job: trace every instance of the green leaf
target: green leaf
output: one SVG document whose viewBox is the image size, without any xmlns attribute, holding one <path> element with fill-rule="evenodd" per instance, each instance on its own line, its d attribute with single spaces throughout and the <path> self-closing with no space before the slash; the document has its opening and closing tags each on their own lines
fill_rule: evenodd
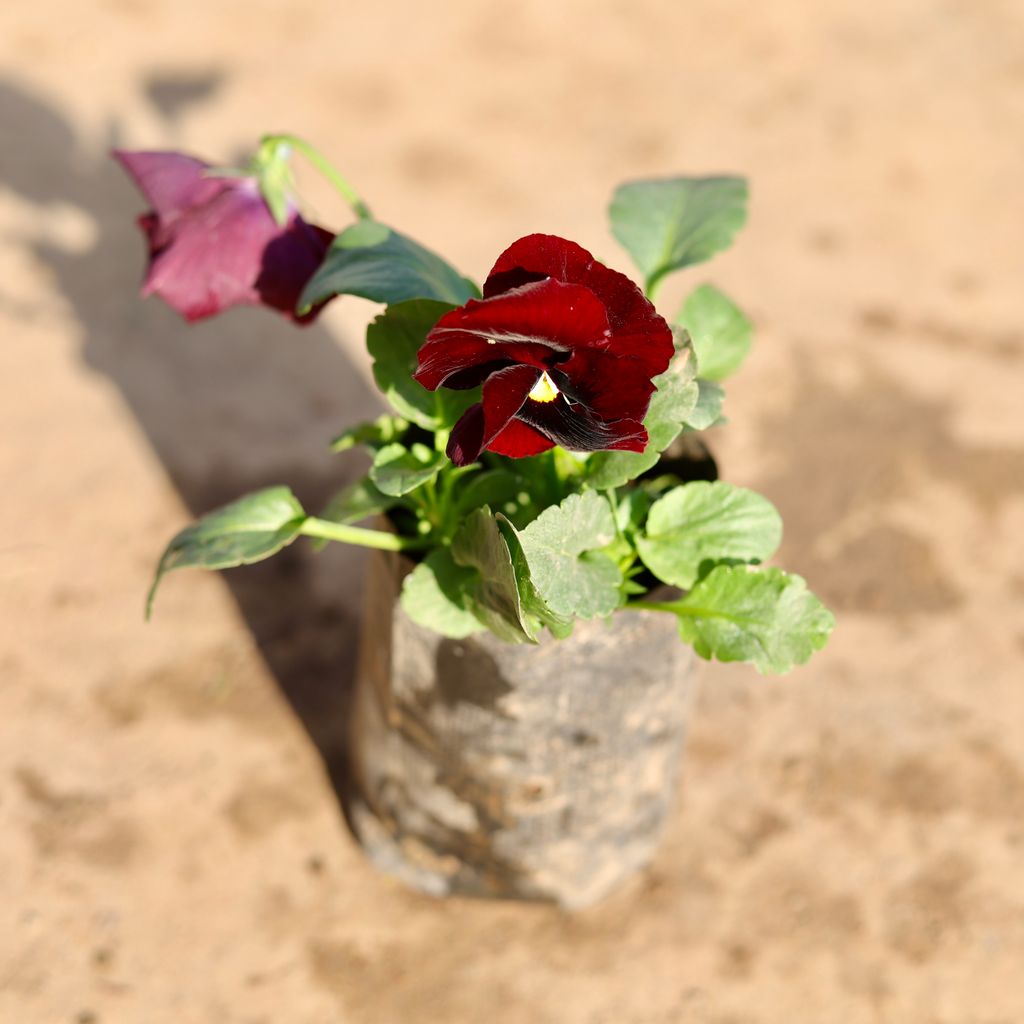
<svg viewBox="0 0 1024 1024">
<path fill-rule="evenodd" d="M 532 579 L 528 562 L 514 524 L 506 517 L 499 514 L 496 518 L 510 551 L 520 602 L 524 615 L 528 619 L 536 620 L 537 626 L 533 631 L 546 626 L 557 639 L 566 639 L 572 632 L 575 624 L 572 616 L 559 614 L 553 611 L 541 596 Z"/>
<path fill-rule="evenodd" d="M 477 577 L 474 571 L 456 564 L 447 548 L 437 548 L 405 578 L 400 599 L 402 608 L 414 622 L 447 637 L 462 638 L 483 630 L 485 626 L 465 606 L 467 589 Z"/>
<path fill-rule="evenodd" d="M 685 300 L 677 317 L 677 322 L 689 331 L 697 358 L 698 372 L 701 378 L 714 381 L 725 379 L 737 370 L 747 356 L 752 343 L 752 325 L 743 313 L 727 296 L 712 285 L 706 283 L 693 291 Z"/>
<path fill-rule="evenodd" d="M 470 513 L 453 540 L 450 552 L 457 564 L 476 570 L 476 577 L 465 588 L 466 607 L 500 639 L 514 643 L 537 642 L 535 630 L 523 610 L 511 553 L 507 542 L 491 510 L 485 507 Z"/>
<path fill-rule="evenodd" d="M 620 604 L 621 573 L 615 563 L 597 550 L 610 544 L 616 537 L 615 524 L 608 500 L 593 490 L 579 494 L 572 494 L 559 505 L 550 507 L 518 534 L 529 566 L 531 578 L 540 595 L 553 612 L 562 615 L 576 615 L 584 619 L 612 613 Z"/>
<path fill-rule="evenodd" d="M 718 422 L 721 418 L 721 409 L 724 397 L 724 391 L 720 385 L 711 381 L 700 379 L 696 382 L 698 386 L 698 393 L 696 402 L 686 416 L 684 425 L 692 430 L 698 431 L 706 429 Z"/>
<path fill-rule="evenodd" d="M 613 234 L 629 253 L 644 276 L 648 294 L 665 275 L 686 266 L 703 261 L 730 245 L 734 236 L 746 219 L 747 186 L 744 179 L 736 177 L 680 178 L 625 183 L 616 190 L 609 210 Z"/>
<path fill-rule="evenodd" d="M 477 508 L 487 505 L 493 508 L 502 509 L 510 503 L 518 503 L 518 499 L 525 485 L 521 477 L 510 471 L 502 469 L 495 469 L 475 472 L 460 485 L 455 506 L 456 517 L 460 517 Z"/>
<path fill-rule="evenodd" d="M 463 391 L 440 388 L 434 392 L 428 391 L 412 377 L 417 365 L 417 353 L 431 328 L 444 313 L 453 308 L 452 304 L 430 300 L 412 300 L 391 305 L 368 326 L 366 337 L 367 347 L 374 361 L 373 372 L 377 385 L 399 415 L 430 431 L 451 427 L 467 408 L 480 397 L 477 388 Z"/>
<path fill-rule="evenodd" d="M 377 302 L 392 304 L 414 299 L 431 299 L 457 306 L 478 295 L 477 288 L 440 257 L 411 239 L 376 221 L 364 219 L 348 227 L 336 237 L 323 262 L 306 286 L 297 305 L 300 314 L 335 295 L 352 294 Z"/>
<path fill-rule="evenodd" d="M 374 451 L 399 440 L 407 431 L 409 424 L 406 420 L 388 415 L 382 415 L 376 420 L 355 425 L 338 435 L 331 443 L 331 451 L 338 453 L 348 450 L 358 445 L 362 445 Z"/>
<path fill-rule="evenodd" d="M 221 569 L 257 562 L 272 555 L 295 540 L 307 515 L 288 487 L 275 486 L 249 495 L 204 516 L 177 534 L 171 541 L 161 557 L 146 603 L 146 618 L 150 615 L 155 594 L 162 577 L 169 571 L 189 567 Z"/>
<path fill-rule="evenodd" d="M 626 491 L 618 496 L 616 512 L 616 519 L 619 530 L 624 533 L 634 534 L 638 531 L 645 520 L 653 499 L 647 491 L 638 488 Z"/>
<path fill-rule="evenodd" d="M 693 349 L 692 340 L 687 330 L 679 324 L 670 324 L 675 352 L 678 353 L 685 351 L 692 353 Z M 690 361 L 691 365 L 691 377 L 696 375 L 696 361 L 694 356 Z"/>
<path fill-rule="evenodd" d="M 371 481 L 386 495 L 397 497 L 410 492 L 435 477 L 447 460 L 445 455 L 421 444 L 414 444 L 409 450 L 399 442 L 385 446 L 377 452 L 369 474 Z"/>
<path fill-rule="evenodd" d="M 637 548 L 644 563 L 661 581 L 683 588 L 690 588 L 697 580 L 702 562 L 726 559 L 763 560 L 773 555 L 782 539 L 782 523 L 779 514 L 768 500 L 755 492 L 719 481 L 713 482 L 698 481 L 676 487 L 657 500 L 651 507 L 646 520 L 646 535 L 637 539 Z"/>
<path fill-rule="evenodd" d="M 813 652 L 823 647 L 834 625 L 834 616 L 806 586 L 804 579 L 774 568 L 758 569 L 747 566 L 719 566 L 714 569 L 681 600 L 660 606 L 679 615 L 680 635 L 705 659 L 752 662 L 761 673 L 783 673 L 807 661 Z"/>
<path fill-rule="evenodd" d="M 341 524 L 353 524 L 370 517 L 382 514 L 401 503 L 398 497 L 385 494 L 367 477 L 347 486 L 334 495 L 318 518 Z"/>
<path fill-rule="evenodd" d="M 590 487 L 600 490 L 616 488 L 634 479 L 657 463 L 661 454 L 678 435 L 697 403 L 699 392 L 697 381 L 684 381 L 673 375 L 664 374 L 654 379 L 659 389 L 652 397 L 648 413 L 644 421 L 650 438 L 644 452 L 596 452 L 587 462 L 586 480 Z"/>
</svg>

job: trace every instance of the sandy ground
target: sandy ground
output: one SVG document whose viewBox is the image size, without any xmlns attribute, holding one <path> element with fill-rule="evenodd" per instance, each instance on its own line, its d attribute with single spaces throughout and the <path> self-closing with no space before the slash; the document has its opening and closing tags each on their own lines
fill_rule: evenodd
<svg viewBox="0 0 1024 1024">
<path fill-rule="evenodd" d="M 1017 0 L 698 2 L 385 3 L 12 0 L 0 7 L 0 808 L 0 1020 L 14 1024 L 519 1024 L 1018 1024 L 1024 1020 L 1024 346 L 1020 243 L 1024 217 L 1024 11 Z M 679 808 L 653 870 L 603 905 L 574 917 L 544 907 L 433 901 L 404 891 L 366 866 L 344 827 L 333 785 L 360 598 L 359 557 L 337 550 L 314 562 L 306 550 L 226 578 L 185 573 L 168 580 L 151 626 L 141 623 L 141 601 L 160 546 L 192 515 L 264 482 L 289 482 L 311 503 L 330 492 L 356 465 L 324 452 L 332 431 L 375 410 L 360 333 L 373 307 L 346 299 L 304 334 L 262 311 L 243 311 L 189 330 L 157 302 L 139 302 L 138 198 L 104 153 L 113 142 L 138 148 L 179 147 L 225 162 L 273 127 L 314 138 L 345 168 L 383 218 L 433 245 L 478 278 L 508 241 L 533 229 L 567 234 L 625 269 L 603 219 L 610 188 L 627 177 L 737 170 L 753 178 L 752 219 L 736 250 L 664 290 L 666 313 L 691 285 L 713 278 L 746 305 L 760 329 L 756 352 L 732 388 L 717 450 L 726 478 L 761 488 L 781 506 L 788 528 L 782 563 L 805 574 L 841 617 L 831 648 L 800 673 L 767 681 L 742 668 L 705 668 Z M 345 211 L 306 175 L 320 219 L 341 227 Z"/>
</svg>

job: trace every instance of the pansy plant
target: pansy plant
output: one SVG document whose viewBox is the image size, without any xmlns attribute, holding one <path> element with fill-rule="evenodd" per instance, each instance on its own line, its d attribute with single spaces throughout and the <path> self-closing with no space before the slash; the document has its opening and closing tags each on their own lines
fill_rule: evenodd
<svg viewBox="0 0 1024 1024">
<path fill-rule="evenodd" d="M 765 565 L 782 540 L 780 515 L 762 495 L 715 479 L 706 458 L 696 472 L 684 453 L 703 449 L 700 433 L 720 420 L 722 380 L 739 368 L 751 344 L 751 325 L 734 303 L 710 284 L 693 290 L 671 323 L 654 308 L 653 297 L 665 277 L 727 248 L 746 217 L 746 184 L 739 177 L 677 178 L 624 184 L 610 206 L 611 228 L 640 271 L 642 287 L 571 241 L 551 234 L 530 234 L 505 247 L 479 288 L 440 256 L 372 217 L 366 204 L 315 148 L 292 136 L 270 136 L 245 168 L 227 171 L 178 153 L 115 153 L 152 208 L 139 220 L 150 251 L 144 292 L 158 294 L 191 321 L 239 304 L 262 304 L 305 324 L 336 295 L 355 294 L 384 306 L 366 331 L 374 377 L 391 411 L 374 421 L 349 427 L 334 442 L 335 451 L 361 446 L 371 457 L 367 474 L 341 490 L 317 516 L 307 513 L 285 485 L 261 490 L 206 515 L 173 538 L 160 560 L 146 610 L 164 574 L 181 567 L 227 568 L 262 560 L 303 536 L 403 553 L 409 560 L 400 603 L 414 622 L 456 639 L 487 629 L 509 643 L 538 643 L 546 633 L 565 639 L 577 620 L 627 613 L 673 614 L 682 638 L 704 658 L 751 662 L 762 672 L 785 672 L 825 645 L 834 619 L 799 577 Z M 354 213 L 354 222 L 336 234 L 302 219 L 287 162 L 294 152 L 302 153 L 335 185 Z"/>
</svg>

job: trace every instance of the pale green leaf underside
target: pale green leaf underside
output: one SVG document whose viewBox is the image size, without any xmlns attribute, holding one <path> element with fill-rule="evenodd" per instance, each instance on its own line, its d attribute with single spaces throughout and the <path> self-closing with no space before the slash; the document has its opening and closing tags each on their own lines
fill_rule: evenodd
<svg viewBox="0 0 1024 1024">
<path fill-rule="evenodd" d="M 714 381 L 723 380 L 737 370 L 747 356 L 752 344 L 752 325 L 739 308 L 723 293 L 712 285 L 706 284 L 694 290 L 685 300 L 676 321 L 689 331 L 697 358 L 698 372 L 701 378 Z"/>
<path fill-rule="evenodd" d="M 385 495 L 397 497 L 410 492 L 435 477 L 447 460 L 445 454 L 418 444 L 410 450 L 400 443 L 393 443 L 382 448 L 377 452 L 369 474 L 374 485 Z"/>
<path fill-rule="evenodd" d="M 573 629 L 574 621 L 572 615 L 563 615 L 554 611 L 541 596 L 533 581 L 527 559 L 515 527 L 506 516 L 498 514 L 496 518 L 510 552 L 522 610 L 525 618 L 537 627 L 530 632 L 546 626 L 556 638 L 564 638 L 570 635 Z"/>
<path fill-rule="evenodd" d="M 696 431 L 705 430 L 720 420 L 721 416 L 721 409 L 724 398 L 724 390 L 718 383 L 700 378 L 696 383 L 698 387 L 697 401 L 685 416 L 684 424 L 690 429 Z"/>
<path fill-rule="evenodd" d="M 403 609 L 413 621 L 424 627 L 451 638 L 463 638 L 486 628 L 479 619 L 465 608 L 465 590 L 476 578 L 473 570 L 461 567 L 455 563 L 448 548 L 437 548 L 405 578 L 400 601 Z"/>
<path fill-rule="evenodd" d="M 644 564 L 662 581 L 683 588 L 690 588 L 697 579 L 702 562 L 729 559 L 747 561 L 768 559 L 777 549 L 782 537 L 782 520 L 772 504 L 756 492 L 721 482 L 698 481 L 676 487 L 657 500 L 651 507 L 646 521 L 645 536 L 638 538 L 637 547 Z"/>
<path fill-rule="evenodd" d="M 553 612 L 562 615 L 576 615 L 584 619 L 611 613 L 619 606 L 621 575 L 615 563 L 597 550 L 610 544 L 616 537 L 614 519 L 607 499 L 593 491 L 568 496 L 561 504 L 547 509 L 518 534 L 530 569 L 530 576 L 540 595 Z"/>
<path fill-rule="evenodd" d="M 536 642 L 536 635 L 522 609 L 515 571 L 509 547 L 490 508 L 474 510 L 466 519 L 452 543 L 451 552 L 455 562 L 462 566 L 476 570 L 476 576 L 463 590 L 467 608 L 499 638 L 508 642 Z"/>
<path fill-rule="evenodd" d="M 680 635 L 705 659 L 752 662 L 761 673 L 783 673 L 807 661 L 813 653 L 823 647 L 834 625 L 834 617 L 808 589 L 803 579 L 774 568 L 758 569 L 742 566 L 718 566 L 672 607 L 679 617 Z"/>
</svg>

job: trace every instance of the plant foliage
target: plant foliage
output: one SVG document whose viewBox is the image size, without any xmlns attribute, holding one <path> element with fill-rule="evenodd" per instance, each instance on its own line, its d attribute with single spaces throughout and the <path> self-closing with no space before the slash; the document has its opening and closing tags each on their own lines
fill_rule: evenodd
<svg viewBox="0 0 1024 1024">
<path fill-rule="evenodd" d="M 747 183 L 738 177 L 686 177 L 626 183 L 615 191 L 610 208 L 611 228 L 642 274 L 642 289 L 574 243 L 552 235 L 527 235 L 502 252 L 480 290 L 444 258 L 372 217 L 366 205 L 314 149 L 291 136 L 271 136 L 248 170 L 219 174 L 192 158 L 162 154 L 118 154 L 160 217 L 194 217 L 180 251 L 211 244 L 198 226 L 218 196 L 237 205 L 239 222 L 259 226 L 261 242 L 317 254 L 302 278 L 260 250 L 223 254 L 233 267 L 264 267 L 260 282 L 238 279 L 216 310 L 204 308 L 192 274 L 184 313 L 208 315 L 235 302 L 257 302 L 283 311 L 304 323 L 336 296 L 355 295 L 385 305 L 366 330 L 373 377 L 390 411 L 367 423 L 351 425 L 332 442 L 334 451 L 365 450 L 364 472 L 341 488 L 319 516 L 308 515 L 287 487 L 269 487 L 211 512 L 173 537 L 160 560 L 146 609 L 165 573 L 184 567 L 225 568 L 260 561 L 307 534 L 317 544 L 337 540 L 409 554 L 414 563 L 405 577 L 400 603 L 414 623 L 458 639 L 486 629 L 507 642 L 532 644 L 569 635 L 575 622 L 619 613 L 672 614 L 682 637 L 702 658 L 750 662 L 761 672 L 783 672 L 804 662 L 827 641 L 834 619 L 800 577 L 763 564 L 781 544 L 782 522 L 771 502 L 751 490 L 687 474 L 685 456 L 697 435 L 722 422 L 723 380 L 740 369 L 752 345 L 752 324 L 731 299 L 710 283 L 689 291 L 671 326 L 655 309 L 652 296 L 664 278 L 726 249 L 746 219 Z M 358 218 L 335 237 L 298 219 L 286 159 L 295 146 L 329 175 Z M 172 176 L 182 187 L 174 209 L 156 173 Z M 261 193 L 268 209 L 251 207 Z M 240 234 L 235 247 L 256 244 Z"/>
</svg>

